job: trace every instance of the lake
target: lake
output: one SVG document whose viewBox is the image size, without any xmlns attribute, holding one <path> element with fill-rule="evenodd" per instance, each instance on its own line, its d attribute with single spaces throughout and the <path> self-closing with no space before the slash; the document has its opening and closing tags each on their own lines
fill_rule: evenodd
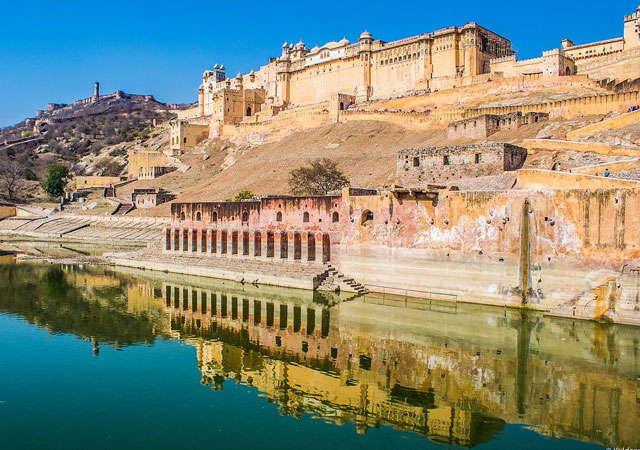
<svg viewBox="0 0 640 450">
<path fill-rule="evenodd" d="M 493 307 L 395 297 L 338 295 L 120 268 L 96 266 L 15 263 L 12 256 L 0 259 L 0 443 L 7 449 L 245 448 L 250 449 L 299 448 L 311 449 L 482 448 L 573 448 L 640 447 L 640 330 L 627 326 L 546 317 L 539 313 Z"/>
</svg>

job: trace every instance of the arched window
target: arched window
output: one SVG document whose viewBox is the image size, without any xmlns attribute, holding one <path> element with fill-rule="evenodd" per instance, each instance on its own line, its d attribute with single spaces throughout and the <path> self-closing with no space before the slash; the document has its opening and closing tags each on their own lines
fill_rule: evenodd
<svg viewBox="0 0 640 450">
<path fill-rule="evenodd" d="M 246 116 L 251 116 L 251 114 L 252 110 L 250 106 L 246 108 Z"/>
<path fill-rule="evenodd" d="M 195 220 L 197 221 L 201 221 L 201 213 L 202 212 L 198 211 L 195 216 Z"/>
<path fill-rule="evenodd" d="M 305 211 L 303 214 L 303 222 L 309 222 L 309 213 Z"/>
<path fill-rule="evenodd" d="M 332 215 L 332 222 L 334 223 L 339 222 L 339 213 L 334 211 Z"/>
<path fill-rule="evenodd" d="M 242 222 L 248 222 L 249 215 L 247 211 L 246 210 L 242 212 Z"/>
<path fill-rule="evenodd" d="M 184 221 L 186 218 L 185 214 L 186 213 L 182 212 L 181 211 L 180 220 Z"/>
<path fill-rule="evenodd" d="M 339 108 L 341 111 L 345 110 L 345 106 L 344 102 L 340 102 L 339 107 Z"/>
<path fill-rule="evenodd" d="M 373 221 L 374 217 L 374 213 L 369 210 L 364 210 L 361 216 L 361 225 L 365 225 L 368 221 L 369 222 Z"/>
<path fill-rule="evenodd" d="M 212 215 L 212 222 L 217 222 L 217 212 L 214 211 Z"/>
<path fill-rule="evenodd" d="M 282 214 L 281 212 L 277 212 L 276 219 L 277 222 L 281 222 L 282 220 Z"/>
</svg>

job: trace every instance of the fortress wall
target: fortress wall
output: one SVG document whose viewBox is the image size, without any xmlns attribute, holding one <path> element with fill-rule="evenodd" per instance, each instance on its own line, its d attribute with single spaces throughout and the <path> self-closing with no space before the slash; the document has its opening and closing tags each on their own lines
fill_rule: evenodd
<svg viewBox="0 0 640 450">
<path fill-rule="evenodd" d="M 540 305 L 549 308 L 603 282 L 603 275 L 612 276 L 619 265 L 640 256 L 640 220 L 634 212 L 640 207 L 640 189 L 590 188 L 590 189 L 489 191 L 485 192 L 453 192 L 441 191 L 437 202 L 414 197 L 396 198 L 386 192 L 377 196 L 351 197 L 347 203 L 354 221 L 346 223 L 339 249 L 340 271 L 375 290 L 381 290 L 370 285 L 402 287 L 419 291 L 441 291 L 469 297 L 473 301 L 504 303 L 506 294 L 518 286 L 518 271 L 525 200 L 529 200 L 531 262 L 534 269 L 532 277 L 548 298 Z M 362 212 L 373 211 L 374 220 L 362 225 L 359 220 Z"/>
<path fill-rule="evenodd" d="M 632 112 L 620 115 L 620 116 L 598 122 L 576 130 L 567 133 L 567 139 L 574 139 L 579 136 L 605 130 L 624 127 L 635 124 L 640 123 L 640 110 Z M 635 92 L 635 97 L 627 94 L 615 94 L 617 97 L 624 96 L 625 100 L 628 96 L 635 99 L 635 105 L 631 105 L 634 101 L 629 101 L 630 106 L 637 106 L 640 100 L 638 92 Z"/>
<path fill-rule="evenodd" d="M 603 174 L 606 169 L 612 172 L 628 170 L 640 168 L 640 158 L 635 158 L 633 159 L 625 160 L 617 162 L 599 164 L 581 167 L 572 169 L 572 173 L 594 175 L 599 174 Z"/>
<path fill-rule="evenodd" d="M 243 142 L 259 145 L 272 142 L 276 142 L 287 136 L 296 132 L 323 126 L 335 121 L 335 119 L 327 112 L 319 111 L 321 112 L 314 112 L 300 113 L 299 115 L 279 116 L 275 116 L 257 123 L 225 124 L 219 126 L 217 132 L 221 137 L 231 139 L 238 143 Z"/>
<path fill-rule="evenodd" d="M 552 151 L 562 151 L 591 152 L 606 155 L 615 155 L 635 157 L 640 156 L 640 147 L 629 147 L 595 143 L 591 143 L 562 140 L 540 139 L 525 139 L 521 145 L 529 150 L 529 154 L 535 152 L 535 150 Z"/>
<path fill-rule="evenodd" d="M 75 184 L 76 189 L 88 188 L 103 187 L 107 187 L 112 186 L 118 184 L 122 181 L 121 177 L 97 176 L 78 176 L 74 178 Z"/>
<path fill-rule="evenodd" d="M 354 87 L 364 85 L 364 77 L 365 69 L 357 58 L 352 58 L 347 60 L 340 60 L 327 64 L 311 67 L 291 75 L 290 90 L 290 104 L 297 105 L 315 103 L 326 100 L 332 95 L 339 93 L 344 93 L 355 94 Z"/>
<path fill-rule="evenodd" d="M 177 119 L 179 120 L 196 118 L 200 116 L 200 110 L 199 106 L 183 110 L 177 111 Z"/>
<path fill-rule="evenodd" d="M 640 101 L 640 94 L 637 90 L 633 92 L 609 94 L 575 98 L 573 99 L 526 105 L 519 105 L 495 107 L 484 107 L 469 109 L 464 112 L 465 118 L 469 118 L 484 114 L 505 114 L 520 111 L 524 113 L 533 112 L 545 112 L 550 114 L 550 118 L 572 118 L 579 114 L 586 115 L 603 115 L 613 111 L 625 112 L 632 106 L 637 105 Z"/>
<path fill-rule="evenodd" d="M 517 172 L 518 183 L 517 186 L 520 189 L 528 189 L 532 190 L 541 189 L 624 189 L 640 189 L 640 181 L 619 179 L 593 175 L 562 172 L 538 169 L 523 169 Z M 606 167 L 613 166 L 612 164 L 603 164 L 599 171 L 602 175 Z M 626 166 L 630 163 L 625 162 Z"/>
</svg>

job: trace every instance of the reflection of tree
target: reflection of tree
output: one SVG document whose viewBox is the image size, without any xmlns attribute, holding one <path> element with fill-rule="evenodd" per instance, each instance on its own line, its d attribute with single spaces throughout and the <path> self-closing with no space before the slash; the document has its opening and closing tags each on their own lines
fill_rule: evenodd
<svg viewBox="0 0 640 450">
<path fill-rule="evenodd" d="M 24 317 L 27 321 L 46 328 L 53 332 L 70 333 L 89 340 L 93 343 L 95 354 L 98 343 L 117 343 L 121 346 L 132 345 L 154 341 L 156 336 L 153 323 L 147 317 L 136 317 L 126 313 L 126 302 L 117 300 L 118 297 L 123 299 L 125 293 L 123 288 L 103 290 L 92 290 L 89 296 L 87 291 L 69 284 L 62 269 L 58 266 L 8 265 L 0 265 L 0 285 L 4 286 L 4 291 L 0 297 L 0 309 Z"/>
</svg>

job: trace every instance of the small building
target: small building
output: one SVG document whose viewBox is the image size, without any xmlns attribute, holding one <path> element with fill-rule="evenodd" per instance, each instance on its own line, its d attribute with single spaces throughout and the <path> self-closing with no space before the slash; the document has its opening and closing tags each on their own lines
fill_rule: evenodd
<svg viewBox="0 0 640 450">
<path fill-rule="evenodd" d="M 170 149 L 175 154 L 179 154 L 183 153 L 188 149 L 193 147 L 209 137 L 210 127 L 206 124 L 202 124 L 190 123 L 185 120 L 174 120 L 170 122 Z"/>
<path fill-rule="evenodd" d="M 524 125 L 535 123 L 548 120 L 550 114 L 538 112 L 531 112 L 523 114 L 521 111 L 507 114 L 497 115 L 487 114 L 472 118 L 460 120 L 449 124 L 446 131 L 448 139 L 480 139 L 485 138 L 501 130 L 510 130 L 517 129 Z"/>
<path fill-rule="evenodd" d="M 134 189 L 131 195 L 131 201 L 138 208 L 151 208 L 175 199 L 176 195 L 168 192 L 161 188 L 158 189 L 154 188 L 149 189 Z"/>
<path fill-rule="evenodd" d="M 152 150 L 132 150 L 128 152 L 128 179 L 154 179 L 160 176 L 175 170 L 175 167 L 169 166 L 170 158 L 160 151 Z"/>
<path fill-rule="evenodd" d="M 482 143 L 469 145 L 449 146 L 443 146 L 401 150 L 398 152 L 397 167 L 397 182 L 404 186 L 418 186 L 436 182 L 445 184 L 450 181 L 472 177 L 501 174 L 505 171 L 513 171 L 523 167 L 527 154 L 527 149 L 506 143 Z"/>
</svg>

